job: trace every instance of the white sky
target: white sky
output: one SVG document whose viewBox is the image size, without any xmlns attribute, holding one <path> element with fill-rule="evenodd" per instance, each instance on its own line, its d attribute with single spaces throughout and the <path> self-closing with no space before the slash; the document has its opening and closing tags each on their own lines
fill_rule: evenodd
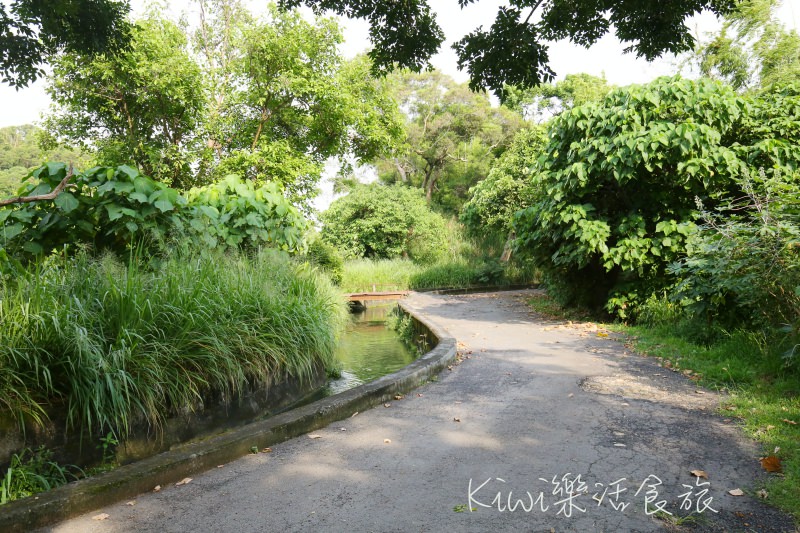
<svg viewBox="0 0 800 533">
<path fill-rule="evenodd" d="M 550 47 L 550 65 L 560 78 L 570 73 L 585 72 L 596 75 L 604 74 L 610 83 L 617 85 L 646 82 L 660 75 L 668 75 L 676 71 L 674 56 L 665 57 L 649 63 L 630 54 L 622 54 L 623 45 L 612 36 L 607 36 L 589 50 L 567 43 L 556 43 Z M 480 25 L 487 27 L 493 22 L 498 6 L 505 3 L 497 0 L 479 0 L 460 11 L 456 0 L 430 0 L 430 4 L 437 14 L 437 19 L 447 37 L 447 41 L 432 61 L 434 66 L 462 82 L 467 81 L 467 74 L 457 70 L 455 54 L 449 45 Z M 49 101 L 44 91 L 44 82 L 40 81 L 30 87 L 17 91 L 5 85 L 0 85 L 0 127 L 36 122 L 49 105 Z M 349 57 L 365 50 L 368 45 L 367 24 L 362 21 L 344 21 L 346 41 L 341 51 Z M 800 0 L 785 0 L 779 15 L 789 27 L 797 28 L 800 15 Z M 704 14 L 690 23 L 696 34 L 714 30 L 719 24 L 713 15 Z M 194 6 L 189 0 L 168 2 L 170 12 L 176 15 L 187 10 L 191 19 Z M 268 0 L 246 0 L 253 10 L 263 9 Z M 145 0 L 132 0 L 134 15 L 142 13 Z"/>
</svg>

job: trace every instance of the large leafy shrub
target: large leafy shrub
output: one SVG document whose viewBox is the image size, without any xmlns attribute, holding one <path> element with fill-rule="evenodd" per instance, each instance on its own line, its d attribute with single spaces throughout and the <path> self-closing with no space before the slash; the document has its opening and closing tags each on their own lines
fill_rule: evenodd
<svg viewBox="0 0 800 533">
<path fill-rule="evenodd" d="M 302 237 L 308 226 L 307 222 L 283 196 L 277 186 L 269 182 L 259 187 L 230 175 L 219 183 L 192 190 L 184 197 L 177 191 L 140 174 L 136 169 L 124 165 L 117 167 L 96 167 L 86 171 L 74 173 L 67 188 L 52 200 L 16 204 L 0 209 L 0 244 L 11 257 L 27 261 L 55 250 L 79 244 L 89 245 L 97 251 L 107 250 L 117 253 L 124 253 L 143 240 L 157 242 L 179 234 L 207 247 L 224 246 L 247 248 L 269 245 L 291 251 L 301 250 L 304 245 Z M 50 193 L 66 176 L 69 169 L 62 163 L 49 163 L 31 173 L 20 192 L 23 197 Z"/>
<path fill-rule="evenodd" d="M 430 210 L 421 191 L 400 185 L 388 186 L 372 184 L 357 186 L 348 195 L 334 201 L 321 217 L 323 224 L 322 237 L 351 257 L 382 258 L 407 257 L 423 261 L 430 261 L 444 254 L 445 223 L 441 216 Z"/>
<path fill-rule="evenodd" d="M 723 197 L 741 196 L 740 177 L 753 168 L 765 167 L 768 178 L 777 168 L 795 170 L 800 160 L 800 99 L 796 86 L 756 96 L 743 97 L 718 82 L 662 78 L 644 86 L 633 86 L 611 92 L 603 101 L 574 108 L 554 119 L 549 130 L 549 140 L 533 172 L 534 203 L 515 217 L 519 248 L 531 254 L 542 271 L 553 293 L 565 302 L 604 305 L 624 315 L 633 303 L 671 282 L 666 266 L 684 255 L 687 239 L 695 231 L 696 197 L 713 210 Z"/>
</svg>

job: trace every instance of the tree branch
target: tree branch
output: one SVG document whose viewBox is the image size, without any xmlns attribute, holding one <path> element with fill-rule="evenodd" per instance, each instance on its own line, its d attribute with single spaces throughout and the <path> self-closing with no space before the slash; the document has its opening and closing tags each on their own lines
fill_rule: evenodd
<svg viewBox="0 0 800 533">
<path fill-rule="evenodd" d="M 3 200 L 0 200 L 0 207 L 6 206 L 11 204 L 28 203 L 44 200 L 54 200 L 67 186 L 69 181 L 73 176 L 73 167 L 70 163 L 69 169 L 66 175 L 58 185 L 49 193 L 40 195 L 21 197 L 14 197 Z"/>
</svg>

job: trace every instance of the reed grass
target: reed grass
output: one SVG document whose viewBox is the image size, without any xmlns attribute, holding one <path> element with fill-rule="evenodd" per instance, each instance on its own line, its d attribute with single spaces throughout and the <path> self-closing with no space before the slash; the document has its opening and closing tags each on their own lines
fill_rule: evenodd
<svg viewBox="0 0 800 533">
<path fill-rule="evenodd" d="M 134 423 L 145 422 L 158 428 L 167 414 L 196 409 L 209 400 L 228 400 L 252 387 L 286 376 L 309 379 L 316 364 L 332 368 L 335 341 L 345 321 L 345 307 L 339 292 L 323 277 L 274 251 L 263 251 L 254 255 L 180 252 L 158 262 L 156 269 L 135 256 L 125 263 L 111 256 L 92 258 L 84 253 L 68 259 L 51 257 L 20 278 L 0 283 L 0 405 L 14 412 L 20 420 L 42 421 L 47 408 L 60 403 L 67 411 L 67 429 L 124 435 Z"/>
</svg>

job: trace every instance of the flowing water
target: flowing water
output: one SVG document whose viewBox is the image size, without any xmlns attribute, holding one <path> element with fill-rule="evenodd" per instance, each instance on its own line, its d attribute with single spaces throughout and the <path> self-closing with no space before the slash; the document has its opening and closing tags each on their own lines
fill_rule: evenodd
<svg viewBox="0 0 800 533">
<path fill-rule="evenodd" d="M 351 321 L 337 348 L 336 356 L 341 365 L 341 378 L 330 380 L 326 388 L 325 395 L 335 394 L 399 370 L 414 361 L 418 354 L 399 338 L 396 332 L 386 327 L 386 317 L 397 305 L 397 301 L 375 301 L 367 303 L 368 307 L 365 311 L 351 313 Z"/>
</svg>

